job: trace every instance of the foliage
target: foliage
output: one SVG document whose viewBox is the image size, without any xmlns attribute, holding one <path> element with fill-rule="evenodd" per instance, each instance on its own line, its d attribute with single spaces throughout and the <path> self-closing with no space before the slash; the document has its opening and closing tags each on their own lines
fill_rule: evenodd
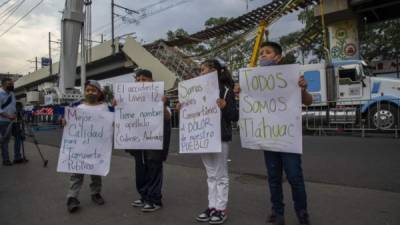
<svg viewBox="0 0 400 225">
<path fill-rule="evenodd" d="M 400 24 L 400 18 L 395 20 L 389 20 L 378 23 L 367 24 L 363 26 L 359 34 L 361 46 L 360 47 L 363 58 L 369 61 L 373 59 L 378 58 L 383 60 L 388 59 L 392 59 L 397 57 L 400 51 L 400 34 L 399 30 Z"/>
<path fill-rule="evenodd" d="M 201 57 L 196 57 L 201 60 L 205 60 L 205 58 L 213 58 L 217 57 L 228 63 L 231 70 L 243 67 L 247 64 L 247 61 L 251 53 L 252 47 L 249 43 L 244 41 L 240 41 L 240 44 L 227 48 L 221 48 L 221 46 L 228 43 L 232 40 L 239 38 L 240 34 L 232 33 L 234 34 L 222 36 L 208 40 L 202 43 L 194 45 L 188 45 L 181 48 L 190 55 L 199 56 Z M 216 18 L 212 17 L 204 22 L 204 28 L 208 29 L 228 22 L 231 18 L 224 17 L 220 17 Z M 183 36 L 188 36 L 188 32 L 181 28 L 174 31 L 167 31 L 167 39 L 172 40 L 178 37 Z M 223 50 L 218 51 L 215 49 L 221 49 Z"/>
</svg>

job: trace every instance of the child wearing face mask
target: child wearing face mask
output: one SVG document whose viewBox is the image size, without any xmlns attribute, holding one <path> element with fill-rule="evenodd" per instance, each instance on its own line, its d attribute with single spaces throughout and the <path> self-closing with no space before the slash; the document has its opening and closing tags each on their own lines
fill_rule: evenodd
<svg viewBox="0 0 400 225">
<path fill-rule="evenodd" d="M 266 150 L 264 153 L 264 158 L 267 169 L 269 187 L 270 191 L 270 198 L 272 205 L 272 209 L 270 214 L 267 219 L 267 224 L 276 225 L 284 225 L 284 209 L 282 183 L 282 175 L 284 170 L 291 187 L 294 206 L 300 225 L 309 225 L 309 217 L 307 209 L 307 199 L 301 163 L 301 154 L 281 152 L 275 152 Z M 282 65 L 282 48 L 278 43 L 272 42 L 263 42 L 259 51 L 259 66 L 265 66 Z M 309 106 L 312 102 L 312 96 L 307 91 L 307 83 L 303 76 L 301 76 L 298 81 L 298 85 L 301 89 L 302 103 Z M 236 95 L 240 93 L 240 86 L 236 85 L 234 90 Z"/>
<path fill-rule="evenodd" d="M 104 94 L 99 83 L 94 80 L 89 80 L 85 83 L 85 87 L 84 91 L 85 97 L 84 101 L 76 106 L 79 109 L 98 111 L 110 111 L 109 107 L 104 101 Z M 78 199 L 78 196 L 84 180 L 84 174 L 72 174 L 70 180 L 70 185 L 69 190 L 67 194 L 67 208 L 70 213 L 72 213 L 78 210 L 80 203 Z M 105 202 L 103 198 L 100 193 L 102 186 L 102 180 L 101 176 L 91 175 L 91 182 L 90 186 L 91 192 L 91 198 L 94 203 L 98 205 L 103 205 Z M 65 120 L 63 120 L 63 125 L 65 125 Z"/>
</svg>

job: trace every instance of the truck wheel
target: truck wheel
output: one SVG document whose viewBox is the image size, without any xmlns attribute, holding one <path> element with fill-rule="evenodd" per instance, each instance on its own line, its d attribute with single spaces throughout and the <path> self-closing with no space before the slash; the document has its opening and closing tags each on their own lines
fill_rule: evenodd
<svg viewBox="0 0 400 225">
<path fill-rule="evenodd" d="M 398 122 L 398 107 L 393 106 L 389 104 L 382 104 L 379 106 L 377 105 L 370 109 L 370 113 L 368 113 L 370 122 L 373 128 L 380 130 L 390 129 L 394 129 Z"/>
</svg>

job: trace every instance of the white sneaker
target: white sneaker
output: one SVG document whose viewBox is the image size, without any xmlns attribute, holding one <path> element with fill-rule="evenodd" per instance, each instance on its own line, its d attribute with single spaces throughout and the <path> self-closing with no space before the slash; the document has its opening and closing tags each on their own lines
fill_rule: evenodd
<svg viewBox="0 0 400 225">
<path fill-rule="evenodd" d="M 161 205 L 154 204 L 150 204 L 146 203 L 141 210 L 143 212 L 153 212 L 158 210 L 161 209 Z"/>
<path fill-rule="evenodd" d="M 209 221 L 209 224 L 223 224 L 227 219 L 227 213 L 226 215 L 225 210 L 217 210 L 212 216 Z"/>
<path fill-rule="evenodd" d="M 196 220 L 200 222 L 206 222 L 210 221 L 211 216 L 217 211 L 213 208 L 212 209 L 208 208 L 207 209 L 196 217 Z"/>
<path fill-rule="evenodd" d="M 137 200 L 136 200 L 130 204 L 134 207 L 144 207 L 145 204 L 144 203 L 141 199 Z"/>
</svg>

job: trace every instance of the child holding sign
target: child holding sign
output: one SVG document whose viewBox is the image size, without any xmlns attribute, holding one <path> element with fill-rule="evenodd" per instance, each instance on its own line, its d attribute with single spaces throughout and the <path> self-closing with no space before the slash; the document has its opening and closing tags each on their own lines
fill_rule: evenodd
<svg viewBox="0 0 400 225">
<path fill-rule="evenodd" d="M 163 95 L 162 99 L 164 103 L 164 120 L 163 143 L 163 150 L 129 150 L 129 153 L 133 155 L 135 159 L 136 187 L 141 197 L 140 199 L 136 200 L 132 203 L 132 207 L 140 207 L 143 212 L 152 212 L 162 208 L 162 191 L 163 169 L 163 163 L 166 159 L 168 154 L 170 140 L 171 128 L 170 120 L 171 116 L 171 112 L 167 106 L 168 99 Z M 136 82 L 153 82 L 152 73 L 148 70 L 143 69 L 136 71 Z"/>
<path fill-rule="evenodd" d="M 104 101 L 104 95 L 98 82 L 94 80 L 88 80 L 85 84 L 85 100 L 81 104 L 77 105 L 78 109 L 90 110 L 99 111 L 109 111 L 108 105 Z M 70 179 L 70 187 L 67 196 L 67 207 L 68 211 L 72 213 L 76 211 L 79 207 L 80 203 L 78 199 L 78 196 L 84 180 L 84 174 L 73 174 Z M 93 202 L 99 205 L 103 205 L 105 202 L 103 198 L 100 193 L 102 186 L 102 180 L 101 176 L 91 175 L 91 179 L 92 181 L 90 185 L 91 193 L 91 197 Z M 63 124 L 65 127 L 65 120 L 63 120 Z"/>
<path fill-rule="evenodd" d="M 227 218 L 227 213 L 226 209 L 228 201 L 229 185 L 228 168 L 227 159 L 228 161 L 229 143 L 232 139 L 232 129 L 231 122 L 235 122 L 238 121 L 239 114 L 235 102 L 235 98 L 233 90 L 233 81 L 230 73 L 224 65 L 219 60 L 213 59 L 215 60 L 207 60 L 201 64 L 201 76 L 212 72 L 217 71 L 220 91 L 219 97 L 217 100 L 217 104 L 221 111 L 221 129 L 222 149 L 222 153 L 212 153 L 202 154 L 201 158 L 207 173 L 208 193 L 208 208 L 203 212 L 197 216 L 196 220 L 200 222 L 208 222 L 211 224 L 223 224 Z M 181 104 L 177 103 L 177 110 L 181 110 Z"/>
<path fill-rule="evenodd" d="M 299 221 L 301 225 L 309 225 L 309 218 L 307 210 L 307 201 L 301 162 L 301 154 L 281 152 L 275 152 L 267 150 L 264 153 L 264 157 L 267 169 L 272 206 L 272 211 L 267 220 L 268 224 L 280 225 L 284 225 L 284 209 L 282 183 L 282 172 L 285 171 L 288 180 L 291 187 L 295 210 Z M 259 66 L 270 66 L 282 64 L 281 62 L 282 56 L 282 49 L 280 45 L 274 42 L 266 42 L 261 45 L 259 52 Z M 303 75 L 299 79 L 298 84 L 301 89 L 302 103 L 309 106 L 312 102 L 312 96 L 307 91 L 307 83 Z M 235 94 L 239 94 L 240 90 L 239 85 L 235 85 Z"/>
</svg>

